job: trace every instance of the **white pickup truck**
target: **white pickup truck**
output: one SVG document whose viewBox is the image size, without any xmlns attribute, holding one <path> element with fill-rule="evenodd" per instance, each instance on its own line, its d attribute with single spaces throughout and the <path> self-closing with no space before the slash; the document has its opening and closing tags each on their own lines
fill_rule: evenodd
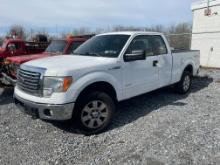
<svg viewBox="0 0 220 165">
<path fill-rule="evenodd" d="M 195 76 L 199 70 L 199 51 L 182 51 L 176 52 L 172 51 L 164 35 L 152 32 L 115 32 L 98 35 L 89 40 L 82 45 L 71 55 L 50 57 L 32 61 L 26 63 L 21 66 L 18 72 L 18 79 L 14 94 L 15 102 L 20 109 L 33 116 L 48 120 L 57 120 L 62 121 L 71 119 L 77 122 L 81 130 L 85 133 L 92 134 L 101 132 L 108 126 L 113 116 L 115 109 L 115 103 L 139 95 L 170 85 L 174 85 L 179 93 L 184 94 L 188 92 L 191 88 L 192 76 Z"/>
</svg>

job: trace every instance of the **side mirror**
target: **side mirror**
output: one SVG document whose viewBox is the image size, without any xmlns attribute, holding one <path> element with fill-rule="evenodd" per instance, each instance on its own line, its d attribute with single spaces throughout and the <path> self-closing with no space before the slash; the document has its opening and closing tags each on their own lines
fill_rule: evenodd
<svg viewBox="0 0 220 165">
<path fill-rule="evenodd" d="M 130 54 L 125 54 L 124 59 L 125 62 L 128 62 L 140 60 L 145 60 L 146 59 L 145 52 L 144 50 L 135 50 Z"/>
</svg>

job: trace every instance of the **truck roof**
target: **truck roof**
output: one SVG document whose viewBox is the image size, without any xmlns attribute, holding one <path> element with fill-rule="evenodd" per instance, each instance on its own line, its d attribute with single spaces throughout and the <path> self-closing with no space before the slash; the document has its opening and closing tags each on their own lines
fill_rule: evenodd
<svg viewBox="0 0 220 165">
<path fill-rule="evenodd" d="M 84 41 L 88 39 L 85 38 L 69 38 L 65 39 L 54 39 L 51 41 Z"/>
<path fill-rule="evenodd" d="M 157 32 L 143 31 L 123 31 L 119 32 L 112 32 L 100 34 L 98 35 L 161 35 L 162 33 Z"/>
</svg>

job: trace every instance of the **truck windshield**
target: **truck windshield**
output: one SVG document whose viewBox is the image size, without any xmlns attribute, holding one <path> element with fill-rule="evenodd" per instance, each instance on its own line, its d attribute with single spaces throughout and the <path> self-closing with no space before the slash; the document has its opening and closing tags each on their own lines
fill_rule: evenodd
<svg viewBox="0 0 220 165">
<path fill-rule="evenodd" d="M 72 53 L 75 55 L 92 56 L 109 57 L 114 58 L 118 57 L 120 53 L 127 41 L 130 36 L 131 35 L 99 35 L 101 36 L 96 36 L 92 38 L 83 44 Z"/>
<path fill-rule="evenodd" d="M 56 52 L 60 53 L 63 53 L 65 48 L 67 44 L 67 42 L 63 40 L 55 40 L 51 42 L 51 43 L 46 50 L 46 52 L 58 53 Z"/>
</svg>

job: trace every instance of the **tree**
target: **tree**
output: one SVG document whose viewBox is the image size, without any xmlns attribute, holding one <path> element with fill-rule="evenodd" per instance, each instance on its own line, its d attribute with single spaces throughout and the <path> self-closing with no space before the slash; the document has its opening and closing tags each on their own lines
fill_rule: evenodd
<svg viewBox="0 0 220 165">
<path fill-rule="evenodd" d="M 79 27 L 81 28 L 77 28 L 73 29 L 73 30 L 72 34 L 76 36 L 79 35 L 84 35 L 92 33 L 91 32 L 89 28 L 85 27 Z"/>
<path fill-rule="evenodd" d="M 14 35 L 19 38 L 24 39 L 26 39 L 26 33 L 24 28 L 20 25 L 13 25 L 10 27 L 9 34 L 9 35 L 13 36 Z"/>
<path fill-rule="evenodd" d="M 178 23 L 180 24 L 175 24 L 168 26 L 158 25 L 142 27 L 134 26 L 122 26 L 124 25 L 109 26 L 105 28 L 97 28 L 93 30 L 87 27 L 73 28 L 72 32 L 60 32 L 59 35 L 53 36 L 49 36 L 54 39 L 61 37 L 64 38 L 69 35 L 67 34 L 78 35 L 82 35 L 94 33 L 97 34 L 106 32 L 119 31 L 151 31 L 160 32 L 165 34 L 171 46 L 178 49 L 189 49 L 190 47 L 191 41 L 192 25 L 189 23 Z M 28 35 L 30 39 L 34 37 L 33 35 L 36 34 L 43 34 L 48 36 L 49 37 L 48 33 L 45 28 L 41 28 L 41 30 L 37 32 L 32 29 L 31 29 L 29 33 L 26 33 L 25 29 L 22 26 L 18 25 L 14 25 L 10 28 L 9 33 L 11 35 L 15 34 L 19 37 L 25 40 Z"/>
<path fill-rule="evenodd" d="M 1 36 L 0 38 L 0 48 L 2 46 L 3 42 L 3 38 Z"/>
<path fill-rule="evenodd" d="M 172 26 L 168 27 L 167 33 L 167 37 L 169 42 L 171 46 L 177 49 L 190 49 L 191 41 L 192 25 L 189 23 L 182 23 L 175 25 L 170 25 Z"/>
<path fill-rule="evenodd" d="M 111 31 L 143 31 L 144 29 L 145 28 L 130 26 L 126 26 L 116 25 L 118 26 L 114 26 Z"/>
</svg>

